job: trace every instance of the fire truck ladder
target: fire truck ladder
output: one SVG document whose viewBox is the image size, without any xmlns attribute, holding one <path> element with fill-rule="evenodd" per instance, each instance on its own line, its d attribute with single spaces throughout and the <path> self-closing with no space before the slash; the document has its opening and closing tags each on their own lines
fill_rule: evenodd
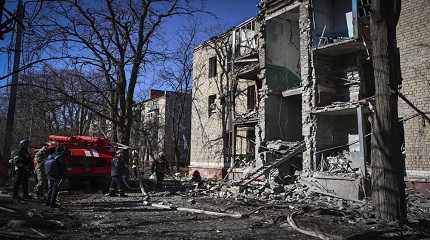
<svg viewBox="0 0 430 240">
<path fill-rule="evenodd" d="M 237 181 L 237 185 L 244 186 L 248 185 L 250 183 L 263 175 L 267 173 L 272 169 L 277 167 L 286 162 L 298 154 L 302 153 L 305 149 L 306 145 L 305 146 L 305 141 L 301 141 L 289 149 L 287 153 L 282 157 L 278 159 L 274 162 L 269 165 L 264 165 L 261 167 L 256 169 L 251 173 L 244 177 L 238 182 Z"/>
</svg>

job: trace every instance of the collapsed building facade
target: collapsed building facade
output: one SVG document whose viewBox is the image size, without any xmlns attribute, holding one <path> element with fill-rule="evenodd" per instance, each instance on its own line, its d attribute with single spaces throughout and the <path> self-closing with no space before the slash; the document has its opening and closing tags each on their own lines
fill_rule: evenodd
<svg viewBox="0 0 430 240">
<path fill-rule="evenodd" d="M 192 112 L 192 144 L 190 170 L 198 170 L 207 177 L 223 177 L 227 173 L 234 178 L 235 173 L 244 173 L 240 163 L 244 160 L 255 170 L 267 165 L 286 166 L 287 175 L 294 170 L 301 170 L 302 176 L 311 177 L 330 191 L 332 186 L 340 188 L 347 196 L 356 198 L 362 177 L 367 175 L 370 159 L 371 125 L 369 116 L 373 110 L 374 84 L 370 35 L 370 1 L 345 0 L 292 1 L 267 0 L 261 1 L 259 15 L 204 43 L 194 50 L 193 97 L 195 102 Z M 430 2 L 402 1 L 402 13 L 398 27 L 398 40 L 402 70 L 402 92 L 414 106 L 426 113 L 430 111 L 429 58 L 430 25 L 426 17 L 430 12 Z M 410 105 L 399 100 L 399 114 L 403 129 L 407 177 L 424 179 L 430 177 L 430 129 L 423 115 L 417 114 Z M 221 40 L 230 42 L 229 48 L 221 55 L 214 49 L 218 45 L 210 43 Z M 227 106 L 231 113 L 225 126 L 221 128 L 219 112 Z M 220 91 L 219 82 L 225 75 L 230 83 Z M 218 143 L 220 139 L 227 140 L 228 154 L 221 149 L 227 145 Z M 223 129 L 229 137 L 224 137 Z"/>
<path fill-rule="evenodd" d="M 151 166 L 152 161 L 157 158 L 160 153 L 164 153 L 165 157 L 168 161 L 168 165 L 171 171 L 179 171 L 189 165 L 190 153 L 191 115 L 191 94 L 187 92 L 175 92 L 151 89 L 149 99 L 137 104 L 134 108 L 136 118 L 131 137 L 131 143 L 135 150 L 131 156 L 137 161 L 140 172 L 143 171 Z"/>
</svg>

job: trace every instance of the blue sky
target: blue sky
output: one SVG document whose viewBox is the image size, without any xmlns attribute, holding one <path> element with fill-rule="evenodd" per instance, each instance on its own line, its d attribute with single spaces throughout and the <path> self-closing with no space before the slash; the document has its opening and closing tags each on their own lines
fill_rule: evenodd
<svg viewBox="0 0 430 240">
<path fill-rule="evenodd" d="M 218 17 L 220 22 L 226 24 L 224 25 L 231 26 L 236 25 L 241 22 L 247 19 L 256 15 L 257 13 L 257 8 L 256 6 L 258 2 L 257 0 L 207 0 L 206 4 L 208 10 L 214 12 Z"/>
<path fill-rule="evenodd" d="M 200 14 L 197 16 L 198 20 L 200 33 L 197 37 L 198 41 L 202 42 L 213 36 L 215 32 L 222 32 L 256 15 L 258 11 L 257 6 L 258 0 L 203 0 L 203 3 L 199 0 L 193 0 L 199 4 L 203 4 L 203 9 L 212 13 L 214 15 L 206 14 Z M 178 33 L 180 31 L 185 27 L 189 26 L 189 23 L 187 19 L 183 17 L 179 17 L 173 18 L 167 21 L 162 32 L 167 42 L 169 48 L 174 49 L 176 45 Z M 157 71 L 148 71 L 145 75 L 153 81 L 157 82 L 158 75 Z M 138 91 L 137 96 L 142 95 L 142 91 L 147 91 L 148 85 L 139 85 L 137 91 Z M 152 86 L 155 88 L 163 88 L 166 86 Z"/>
<path fill-rule="evenodd" d="M 258 10 L 256 6 L 259 0 L 203 0 L 203 8 L 208 11 L 212 12 L 216 17 L 211 15 L 201 14 L 198 16 L 201 29 L 216 29 L 219 31 L 223 31 L 248 19 L 256 15 Z M 178 31 L 179 31 L 188 25 L 188 20 L 183 17 L 180 17 L 168 20 L 164 26 L 163 33 L 171 49 L 175 48 L 177 39 Z M 2 52 L 0 55 L 0 75 L 2 76 L 7 73 L 8 59 L 7 54 Z M 9 45 L 11 33 L 6 35 L 4 40 L 0 40 L 0 47 Z M 10 0 L 6 1 L 8 9 L 15 12 L 16 4 L 14 1 Z M 199 40 L 204 41 L 209 37 L 208 33 L 199 35 Z M 146 72 L 145 76 L 152 75 L 155 79 L 156 73 Z M 200 0 L 193 0 L 197 4 L 201 4 Z M 142 90 L 148 86 L 141 86 L 139 90 Z M 0 85 L 5 83 L 0 81 Z"/>
</svg>

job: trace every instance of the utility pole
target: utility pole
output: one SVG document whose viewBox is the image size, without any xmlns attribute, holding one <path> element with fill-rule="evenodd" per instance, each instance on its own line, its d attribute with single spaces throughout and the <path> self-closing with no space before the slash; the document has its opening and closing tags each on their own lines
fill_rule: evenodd
<svg viewBox="0 0 430 240">
<path fill-rule="evenodd" d="M 404 164 L 401 153 L 400 132 L 400 128 L 398 120 L 398 100 L 397 91 L 401 82 L 399 49 L 397 48 L 396 35 L 396 27 L 399 19 L 401 8 L 401 0 L 374 0 L 372 3 L 372 13 L 370 19 L 371 36 L 373 53 L 373 61 L 375 84 L 375 95 L 376 109 L 372 117 L 372 129 L 373 133 L 372 140 L 372 200 L 375 207 L 377 216 L 388 221 L 398 221 L 402 223 L 406 221 L 406 208 L 404 174 Z"/>
<path fill-rule="evenodd" d="M 19 0 L 17 7 L 15 41 L 14 56 L 13 71 L 12 80 L 10 88 L 9 102 L 7 116 L 5 132 L 4 145 L 3 151 L 4 155 L 4 158 L 0 160 L 0 186 L 7 180 L 8 166 L 8 160 L 10 156 L 10 152 L 13 139 L 14 122 L 15 114 L 17 87 L 19 77 L 20 55 L 21 57 L 22 40 L 23 32 L 24 6 L 21 0 Z"/>
</svg>

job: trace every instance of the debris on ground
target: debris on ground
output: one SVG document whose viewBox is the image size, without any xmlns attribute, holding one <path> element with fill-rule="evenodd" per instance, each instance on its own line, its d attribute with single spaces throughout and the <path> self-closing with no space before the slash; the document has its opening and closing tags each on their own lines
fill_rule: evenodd
<svg viewBox="0 0 430 240">
<path fill-rule="evenodd" d="M 75 226 L 79 226 L 81 224 L 77 220 L 64 214 L 64 209 L 60 208 L 54 209 L 45 206 L 44 203 L 37 200 L 27 200 L 25 201 L 12 199 L 10 195 L 7 191 L 2 191 L 0 194 L 0 213 L 2 217 L 0 219 L 0 239 L 49 239 L 51 235 L 55 234 L 59 231 Z"/>
<path fill-rule="evenodd" d="M 283 184 L 272 181 L 256 181 L 244 187 L 224 183 L 206 182 L 205 190 L 193 190 L 192 194 L 198 193 L 200 197 L 205 196 L 216 199 L 233 199 L 245 205 L 256 204 L 263 209 L 267 208 L 286 207 L 292 211 L 284 217 L 282 222 L 278 219 L 274 222 L 281 222 L 282 227 L 289 227 L 307 235 L 322 239 L 371 239 L 365 236 L 388 237 L 398 237 L 403 234 L 404 239 L 419 239 L 423 236 L 430 237 L 430 221 L 425 219 L 430 219 L 430 204 L 427 198 L 408 189 L 408 215 L 409 223 L 405 226 L 394 225 L 377 219 L 374 209 L 368 199 L 360 200 L 346 199 L 327 192 L 319 191 L 314 187 L 303 183 L 298 176 L 293 183 Z"/>
<path fill-rule="evenodd" d="M 383 239 L 391 238 L 408 239 L 424 239 L 430 237 L 430 203 L 424 195 L 408 189 L 408 224 L 403 226 L 378 220 L 373 207 L 367 199 L 356 201 L 349 200 L 333 195 L 316 191 L 313 186 L 303 181 L 299 175 L 285 177 L 280 181 L 279 171 L 275 169 L 263 180 L 253 181 L 245 186 L 235 185 L 227 181 L 216 181 L 202 180 L 198 186 L 189 178 L 166 180 L 162 190 L 148 190 L 144 196 L 141 192 L 127 193 L 128 197 L 109 197 L 99 193 L 86 194 L 70 191 L 62 191 L 61 198 L 62 208 L 50 209 L 35 200 L 23 202 L 14 201 L 6 194 L 0 195 L 0 210 L 1 218 L 0 239 L 53 239 L 87 239 L 91 238 L 112 239 L 116 236 L 131 237 L 136 234 L 157 239 L 176 238 L 199 239 L 213 237 L 205 226 L 213 226 L 218 238 L 234 237 L 236 238 L 256 236 L 264 237 L 275 232 L 287 234 L 297 239 Z M 274 240 L 281 235 L 273 235 Z M 196 228 L 207 230 L 196 231 Z M 231 225 L 238 228 L 231 229 Z"/>
</svg>

